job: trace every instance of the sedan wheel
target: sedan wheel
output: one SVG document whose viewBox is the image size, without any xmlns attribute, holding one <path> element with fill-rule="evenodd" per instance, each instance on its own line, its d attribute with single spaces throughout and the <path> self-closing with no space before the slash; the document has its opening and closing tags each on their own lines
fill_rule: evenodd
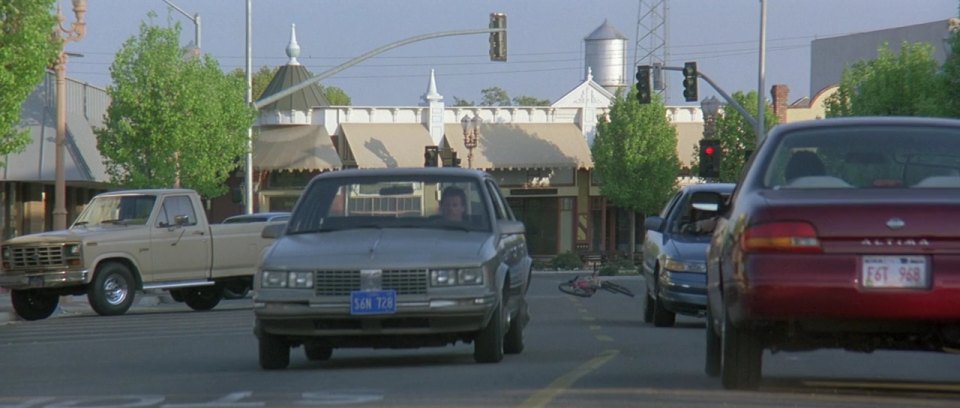
<svg viewBox="0 0 960 408">
<path fill-rule="evenodd" d="M 290 346 L 286 341 L 279 337 L 270 334 L 262 333 L 259 337 L 259 361 L 260 365 L 263 369 L 270 370 L 284 369 L 288 367 L 290 359 Z"/>
<path fill-rule="evenodd" d="M 730 321 L 725 312 L 723 317 L 721 339 L 721 378 L 724 388 L 731 389 L 757 389 L 761 377 L 763 348 L 758 338 L 748 328 L 737 328 Z"/>
<path fill-rule="evenodd" d="M 706 340 L 706 348 L 705 373 L 711 377 L 719 377 L 721 368 L 721 338 L 716 332 L 709 304 L 706 311 L 706 328 L 705 332 Z"/>
<path fill-rule="evenodd" d="M 474 358 L 477 363 L 494 363 L 499 362 L 503 359 L 504 351 L 504 330 L 503 326 L 504 316 L 504 309 L 501 301 L 497 305 L 489 322 L 486 327 L 481 330 L 474 342 Z"/>
</svg>

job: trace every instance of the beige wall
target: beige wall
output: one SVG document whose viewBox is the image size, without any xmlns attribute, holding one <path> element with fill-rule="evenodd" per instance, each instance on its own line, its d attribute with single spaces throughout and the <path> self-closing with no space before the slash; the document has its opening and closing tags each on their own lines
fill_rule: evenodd
<svg viewBox="0 0 960 408">
<path fill-rule="evenodd" d="M 823 90 L 811 98 L 810 103 L 808 107 L 788 107 L 787 112 L 787 123 L 807 120 L 822 119 L 826 117 L 825 110 L 826 110 L 825 101 L 837 91 L 837 86 L 831 86 Z"/>
</svg>

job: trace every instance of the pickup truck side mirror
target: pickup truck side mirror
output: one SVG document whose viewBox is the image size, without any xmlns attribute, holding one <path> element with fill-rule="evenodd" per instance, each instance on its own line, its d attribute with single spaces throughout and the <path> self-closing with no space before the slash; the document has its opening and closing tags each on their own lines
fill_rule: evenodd
<svg viewBox="0 0 960 408">
<path fill-rule="evenodd" d="M 190 220 L 188 216 L 186 215 L 176 215 L 174 218 L 174 222 L 176 226 L 181 226 L 179 227 L 185 226 L 190 224 Z"/>
</svg>

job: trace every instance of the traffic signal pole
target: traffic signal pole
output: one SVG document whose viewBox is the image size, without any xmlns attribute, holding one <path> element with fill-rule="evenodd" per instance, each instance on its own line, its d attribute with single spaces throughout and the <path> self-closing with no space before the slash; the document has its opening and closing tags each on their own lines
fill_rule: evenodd
<svg viewBox="0 0 960 408">
<path fill-rule="evenodd" d="M 761 129 L 756 118 L 748 112 L 740 104 L 717 85 L 707 76 L 700 71 L 697 71 L 697 76 L 705 81 L 727 101 L 729 105 L 734 107 L 754 129 L 758 135 L 762 133 Z M 678 71 L 683 72 L 684 68 L 682 67 L 672 67 L 664 66 L 660 69 L 671 71 Z"/>
<path fill-rule="evenodd" d="M 326 71 L 310 78 L 298 84 L 265 98 L 259 100 L 252 103 L 253 107 L 258 110 L 264 106 L 271 104 L 306 87 L 318 82 L 344 70 L 363 61 L 387 51 L 405 45 L 425 40 L 444 37 L 505 32 L 508 29 L 504 28 L 495 28 L 451 31 L 425 34 L 412 37 L 383 46 L 363 54 Z"/>
</svg>

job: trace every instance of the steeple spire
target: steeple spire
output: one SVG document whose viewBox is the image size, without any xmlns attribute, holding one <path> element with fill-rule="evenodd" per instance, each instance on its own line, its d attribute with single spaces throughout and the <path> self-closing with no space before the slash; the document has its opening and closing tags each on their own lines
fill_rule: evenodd
<svg viewBox="0 0 960 408">
<path fill-rule="evenodd" d="M 300 65 L 297 58 L 300 54 L 300 48 L 298 44 L 296 39 L 295 24 L 291 24 L 291 33 L 290 42 L 287 47 L 286 52 L 289 58 L 288 65 Z"/>
<path fill-rule="evenodd" d="M 434 69 L 431 69 L 431 72 L 428 87 L 427 93 L 423 97 L 427 102 L 438 101 L 442 100 L 443 98 L 437 91 Z"/>
</svg>

